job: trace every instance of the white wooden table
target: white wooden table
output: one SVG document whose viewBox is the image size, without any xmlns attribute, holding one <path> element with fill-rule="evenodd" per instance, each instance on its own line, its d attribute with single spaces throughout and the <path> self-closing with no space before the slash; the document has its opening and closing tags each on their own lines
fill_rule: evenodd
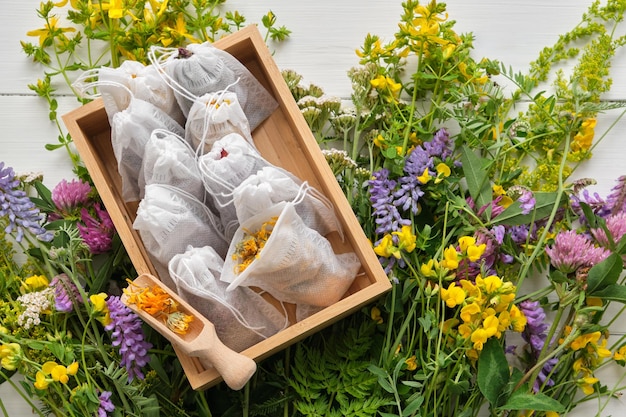
<svg viewBox="0 0 626 417">
<path fill-rule="evenodd" d="M 292 30 L 292 36 L 286 43 L 275 46 L 275 59 L 280 69 L 292 69 L 303 75 L 305 82 L 319 85 L 329 94 L 345 99 L 350 98 L 350 82 L 345 72 L 358 63 L 355 52 L 368 32 L 390 40 L 397 27 L 401 10 L 401 0 L 317 0 L 313 1 L 271 0 L 258 1 L 228 0 L 224 7 L 239 10 L 250 23 L 259 22 L 262 15 L 271 9 L 277 17 L 279 25 L 285 25 Z M 50 188 L 62 179 L 72 179 L 71 165 L 64 151 L 47 152 L 43 145 L 56 142 L 56 129 L 48 119 L 47 104 L 28 89 L 27 84 L 36 82 L 43 74 L 21 51 L 20 40 L 37 41 L 26 36 L 26 32 L 43 26 L 36 13 L 40 1 L 33 0 L 2 0 L 3 7 L 0 16 L 0 55 L 3 61 L 0 67 L 0 159 L 20 173 L 32 171 L 45 173 L 44 181 Z M 554 43 L 560 34 L 572 28 L 586 10 L 591 0 L 552 0 L 548 2 L 535 0 L 510 0 L 498 2 L 493 0 L 447 0 L 450 18 L 457 21 L 455 28 L 458 33 L 473 32 L 476 38 L 474 57 L 498 59 L 517 70 L 525 70 L 541 49 Z M 594 177 L 599 183 L 592 189 L 605 196 L 619 175 L 626 174 L 626 138 L 626 121 L 621 121 L 595 151 L 593 159 L 577 172 L 577 177 Z M 626 100 L 626 51 L 621 51 L 612 68 L 614 83 L 608 98 Z M 32 414 L 6 383 L 0 386 L 0 397 L 9 408 L 10 416 L 26 416 Z M 65 89 L 59 89 L 59 114 L 64 113 L 79 105 Z M 626 416 L 623 402 L 617 401 L 601 415 Z M 617 112 L 599 118 L 598 131 L 608 127 Z M 618 378 L 623 369 L 613 369 L 602 380 L 607 383 Z M 577 410 L 574 416 L 589 416 L 595 413 L 593 406 Z M 613 333 L 624 334 L 626 324 L 620 323 Z"/>
</svg>

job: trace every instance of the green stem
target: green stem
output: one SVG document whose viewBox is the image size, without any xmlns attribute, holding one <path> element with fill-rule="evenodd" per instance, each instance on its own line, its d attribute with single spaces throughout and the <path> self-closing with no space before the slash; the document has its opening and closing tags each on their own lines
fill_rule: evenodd
<svg viewBox="0 0 626 417">
<path fill-rule="evenodd" d="M 16 383 L 1 370 L 0 371 L 0 375 L 5 381 L 9 383 L 12 387 L 20 396 L 31 408 L 35 412 L 42 417 L 46 417 L 39 409 L 40 407 L 35 404 L 18 386 Z M 8 417 L 9 416 L 0 398 L 0 404 L 2 404 L 3 413 Z"/>
</svg>

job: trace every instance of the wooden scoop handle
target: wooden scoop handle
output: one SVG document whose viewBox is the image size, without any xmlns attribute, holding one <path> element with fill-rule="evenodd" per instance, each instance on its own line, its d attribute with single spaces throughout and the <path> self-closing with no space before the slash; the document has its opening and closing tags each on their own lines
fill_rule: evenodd
<svg viewBox="0 0 626 417">
<path fill-rule="evenodd" d="M 252 376 L 256 372 L 257 366 L 255 361 L 249 357 L 236 352 L 225 345 L 218 337 L 213 324 L 208 322 L 199 337 L 185 346 L 181 345 L 182 349 L 190 356 L 199 358 L 201 363 L 206 366 L 213 366 L 223 378 L 225 383 L 233 390 L 238 390 L 244 387 L 247 382 Z"/>
<path fill-rule="evenodd" d="M 156 278 L 147 274 L 142 274 L 133 281 L 138 287 L 159 286 L 175 301 L 182 310 L 194 317 L 190 331 L 183 335 L 178 334 L 169 329 L 164 323 L 145 311 L 138 308 L 133 304 L 129 302 L 125 293 L 122 297 L 122 301 L 163 336 L 189 356 L 199 358 L 201 363 L 206 367 L 214 367 L 219 373 L 230 388 L 236 390 L 241 389 L 255 372 L 258 367 L 252 358 L 236 352 L 225 345 L 219 338 L 212 322 L 198 312 L 184 300 Z"/>
</svg>

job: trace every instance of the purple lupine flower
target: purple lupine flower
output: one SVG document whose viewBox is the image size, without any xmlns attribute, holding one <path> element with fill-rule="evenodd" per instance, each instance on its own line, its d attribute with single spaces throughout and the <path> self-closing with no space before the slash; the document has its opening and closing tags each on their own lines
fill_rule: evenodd
<svg viewBox="0 0 626 417">
<path fill-rule="evenodd" d="M 109 416 L 109 413 L 114 411 L 116 406 L 111 402 L 110 398 L 112 393 L 108 391 L 103 391 L 98 398 L 100 403 L 98 410 L 98 417 L 105 417 Z"/>
<path fill-rule="evenodd" d="M 124 304 L 118 296 L 109 296 L 106 301 L 111 321 L 104 329 L 111 332 L 112 346 L 119 346 L 119 351 L 121 358 L 121 365 L 127 369 L 129 381 L 136 377 L 140 379 L 145 378 L 140 369 L 149 362 L 148 350 L 152 347 L 152 344 L 144 340 L 144 336 L 141 319 Z"/>
<path fill-rule="evenodd" d="M 90 184 L 81 180 L 73 180 L 68 182 L 64 179 L 54 187 L 51 193 L 51 198 L 57 209 L 63 214 L 68 214 L 81 207 L 86 205 L 89 201 L 89 195 L 92 190 Z"/>
<path fill-rule="evenodd" d="M 96 254 L 103 253 L 111 249 L 114 226 L 109 214 L 99 204 L 95 204 L 94 208 L 96 212 L 97 219 L 92 216 L 86 208 L 81 209 L 81 219 L 84 224 L 77 224 L 80 235 L 92 254 Z"/>
<path fill-rule="evenodd" d="M 368 184 L 370 195 L 370 201 L 374 210 L 373 215 L 377 226 L 375 233 L 383 235 L 400 229 L 402 225 L 410 225 L 410 221 L 402 218 L 397 208 L 394 204 L 393 191 L 396 185 L 396 181 L 389 179 L 389 171 L 384 168 L 373 173 L 373 179 L 369 180 Z"/>
<path fill-rule="evenodd" d="M 615 214 L 626 211 L 626 175 L 621 175 L 617 180 L 617 184 L 612 188 L 611 192 L 607 198 L 607 205 L 609 210 L 611 214 Z"/>
<path fill-rule="evenodd" d="M 521 196 L 516 200 L 520 203 L 520 207 L 522 210 L 522 214 L 526 215 L 530 213 L 535 207 L 536 201 L 531 190 L 523 190 Z"/>
<path fill-rule="evenodd" d="M 79 290 L 66 274 L 62 273 L 54 277 L 50 283 L 49 286 L 54 289 L 55 297 L 55 309 L 60 312 L 71 312 L 73 309 L 76 303 L 82 304 L 83 301 Z"/>
<path fill-rule="evenodd" d="M 546 331 L 548 328 L 545 312 L 538 301 L 525 300 L 519 304 L 519 307 L 527 319 L 527 323 L 522 335 L 523 339 L 529 344 L 533 362 L 528 367 L 532 367 L 538 358 L 545 344 L 547 338 Z M 554 381 L 548 377 L 558 362 L 558 358 L 551 358 L 546 362 L 533 385 L 534 392 L 538 392 L 542 385 L 554 386 Z"/>
<path fill-rule="evenodd" d="M 16 234 L 15 238 L 17 242 L 21 241 L 24 235 L 24 230 L 27 230 L 34 235 L 40 240 L 45 241 L 51 241 L 54 235 L 41 226 L 41 222 L 45 217 L 30 199 L 25 191 L 20 189 L 21 181 L 17 179 L 13 169 L 5 166 L 4 162 L 0 162 L 0 217 L 6 216 L 9 222 L 8 226 L 5 228 L 5 232 L 9 234 L 15 230 Z"/>
<path fill-rule="evenodd" d="M 613 242 L 617 243 L 626 233 L 626 212 L 620 212 L 610 216 L 605 219 L 605 223 L 607 228 L 610 233 Z M 608 237 L 603 228 L 593 228 L 591 233 L 598 243 L 602 246 L 606 248 L 610 246 Z"/>
<path fill-rule="evenodd" d="M 557 234 L 554 244 L 545 248 L 546 252 L 550 258 L 551 264 L 560 271 L 567 274 L 575 271 L 581 267 L 590 267 L 600 262 L 608 257 L 611 252 L 604 248 L 596 247 L 585 235 L 579 234 L 573 230 L 568 230 Z"/>
</svg>

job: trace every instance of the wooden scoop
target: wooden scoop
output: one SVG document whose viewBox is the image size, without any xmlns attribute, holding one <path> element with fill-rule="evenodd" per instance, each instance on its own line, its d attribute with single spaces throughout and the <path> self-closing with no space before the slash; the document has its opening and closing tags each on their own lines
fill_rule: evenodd
<svg viewBox="0 0 626 417">
<path fill-rule="evenodd" d="M 173 344 L 189 356 L 198 358 L 205 367 L 214 367 L 219 373 L 230 388 L 236 390 L 243 388 L 247 382 L 256 371 L 256 364 L 254 360 L 231 349 L 222 343 L 217 334 L 213 324 L 154 276 L 147 274 L 142 274 L 133 281 L 134 285 L 140 288 L 147 287 L 161 287 L 178 305 L 178 310 L 194 317 L 189 326 L 188 331 L 184 334 L 179 334 L 169 329 L 163 321 L 140 309 L 136 305 L 129 303 L 129 298 L 127 294 L 123 294 L 121 299 L 128 307 Z"/>
</svg>

